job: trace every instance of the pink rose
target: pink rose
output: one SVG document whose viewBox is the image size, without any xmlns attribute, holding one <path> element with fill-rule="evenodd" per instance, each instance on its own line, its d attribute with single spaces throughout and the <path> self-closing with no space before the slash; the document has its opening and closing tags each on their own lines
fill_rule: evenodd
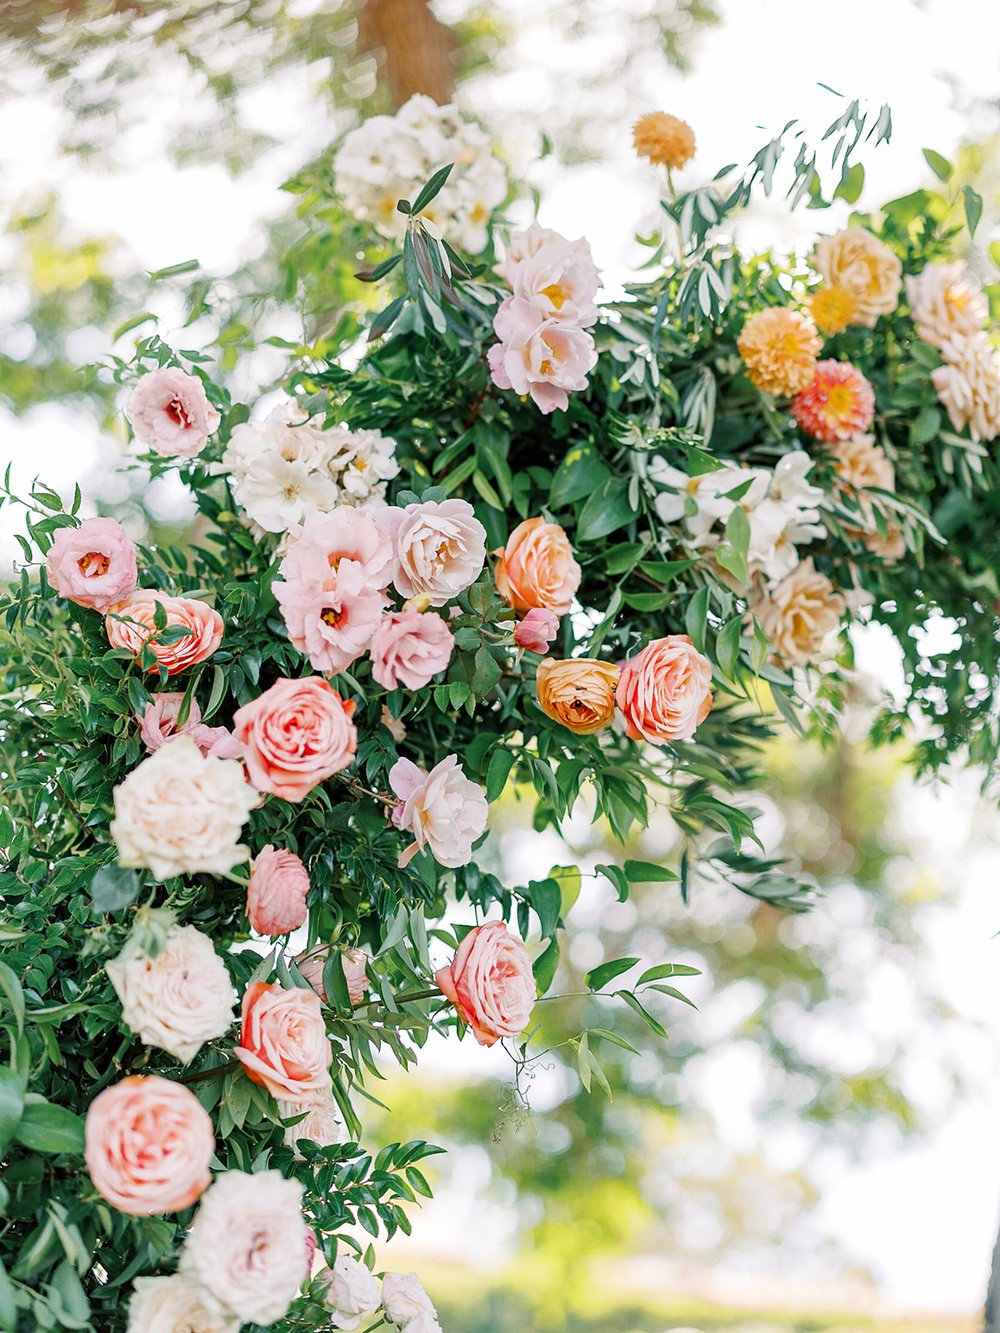
<svg viewBox="0 0 1000 1333">
<path fill-rule="evenodd" d="M 710 711 L 712 704 L 710 661 L 695 649 L 687 635 L 671 635 L 648 643 L 642 651 L 624 665 L 616 690 L 616 703 L 625 720 L 627 734 L 632 740 L 645 739 L 655 744 L 690 739 Z"/>
<path fill-rule="evenodd" d="M 91 1180 L 101 1196 L 121 1212 L 141 1216 L 179 1211 L 191 1205 L 211 1183 L 209 1164 L 216 1148 L 211 1119 L 194 1095 L 180 1083 L 155 1076 L 130 1076 L 101 1092 L 88 1107 L 85 1128 L 85 1157 Z"/>
<path fill-rule="evenodd" d="M 351 764 L 357 747 L 357 732 L 351 719 L 356 703 L 344 700 L 326 681 L 316 676 L 299 679 L 280 679 L 254 701 L 238 709 L 234 716 L 234 734 L 244 747 L 244 758 L 253 787 L 293 802 L 302 801 L 314 787 Z"/>
<path fill-rule="evenodd" d="M 483 1045 L 491 1047 L 498 1039 L 516 1037 L 527 1027 L 536 997 L 536 989 L 528 952 L 522 940 L 510 933 L 503 922 L 491 921 L 471 930 L 463 939 L 450 965 L 435 973 L 435 981 L 471 1029 L 476 1040 Z"/>
<path fill-rule="evenodd" d="M 521 648 L 543 655 L 547 652 L 551 643 L 558 634 L 560 619 L 553 611 L 542 608 L 532 608 L 516 626 L 514 632 L 515 641 Z"/>
<path fill-rule="evenodd" d="M 310 887 L 309 875 L 304 864 L 297 855 L 287 850 L 277 850 L 269 843 L 253 860 L 247 894 L 247 912 L 251 927 L 259 934 L 273 936 L 288 934 L 303 924 L 306 918 L 306 900 Z"/>
<path fill-rule="evenodd" d="M 315 670 L 334 675 L 343 671 L 365 651 L 372 639 L 387 603 L 383 593 L 367 583 L 363 566 L 351 560 L 343 560 L 335 572 L 328 565 L 324 581 L 274 582 L 271 587 L 279 603 L 290 639 L 294 646 L 307 657 Z"/>
<path fill-rule="evenodd" d="M 199 454 L 220 423 L 220 415 L 209 401 L 200 379 L 177 368 L 162 368 L 143 375 L 132 390 L 125 407 L 125 414 L 132 426 L 136 439 L 154 452 L 166 456 L 192 457 Z"/>
<path fill-rule="evenodd" d="M 569 611 L 581 580 L 581 570 L 573 555 L 573 549 L 562 526 L 536 517 L 520 523 L 510 535 L 505 547 L 497 553 L 499 557 L 495 572 L 495 581 L 498 592 L 511 607 L 519 613 L 536 608 L 548 609 L 562 615 Z"/>
<path fill-rule="evenodd" d="M 447 669 L 454 647 L 454 637 L 446 621 L 435 612 L 403 611 L 384 616 L 370 644 L 373 679 L 389 691 L 401 684 L 410 689 L 423 689 L 436 674 Z"/>
<path fill-rule="evenodd" d="M 346 506 L 340 506 L 325 514 L 314 513 L 306 517 L 301 526 L 290 534 L 288 547 L 280 565 L 280 573 L 289 583 L 324 582 L 347 560 L 362 567 L 365 585 L 381 590 L 391 581 L 394 556 L 392 533 L 388 524 L 381 518 L 382 512 Z"/>
<path fill-rule="evenodd" d="M 181 726 L 176 725 L 184 696 L 183 692 L 162 692 L 155 694 L 142 715 L 136 715 L 140 725 L 140 736 L 150 754 L 178 735 L 188 735 L 206 757 L 242 758 L 242 746 L 225 727 L 212 727 L 201 723 L 199 704 L 192 698 L 187 721 Z"/>
<path fill-rule="evenodd" d="M 361 948 L 341 949 L 341 962 L 351 1003 L 357 1005 L 363 1002 L 368 986 L 367 966 L 368 956 Z M 324 1003 L 328 1000 L 323 984 L 323 972 L 331 950 L 326 946 L 319 946 L 296 957 L 295 962 L 300 973 Z"/>
<path fill-rule="evenodd" d="M 507 258 L 501 270 L 511 287 L 514 297 L 524 299 L 539 309 L 546 317 L 586 327 L 596 322 L 597 310 L 594 299 L 599 285 L 599 273 L 593 261 L 589 244 L 583 237 L 572 243 L 557 232 L 534 223 L 526 230 L 512 235 Z"/>
<path fill-rule="evenodd" d="M 326 1031 L 320 998 L 312 991 L 298 988 L 285 989 L 278 985 L 257 981 L 249 986 L 243 997 L 240 1044 L 234 1051 L 250 1080 L 265 1087 L 277 1098 L 301 1105 L 329 1087 L 333 1053 Z"/>
<path fill-rule="evenodd" d="M 450 499 L 442 502 L 430 501 L 407 506 L 402 514 L 385 520 L 395 523 L 396 567 L 394 577 L 395 586 L 404 598 L 426 595 L 431 606 L 442 606 L 474 583 L 482 570 L 486 560 L 486 530 L 476 518 L 472 506 L 462 499 Z"/>
<path fill-rule="evenodd" d="M 400 828 L 412 834 L 416 841 L 398 857 L 401 867 L 426 846 L 440 865 L 455 868 L 466 864 L 471 860 L 473 843 L 485 832 L 488 816 L 488 804 L 482 788 L 466 777 L 456 755 L 450 755 L 427 773 L 408 759 L 399 759 L 389 773 L 389 785 L 401 803 L 393 813 L 393 822 Z"/>
<path fill-rule="evenodd" d="M 171 677 L 209 658 L 220 646 L 224 630 L 224 623 L 220 614 L 200 600 L 173 596 L 153 590 L 140 590 L 105 616 L 105 629 L 112 648 L 125 648 L 139 661 L 147 646 L 155 659 L 149 671 L 157 671 L 161 666 Z M 161 605 L 166 615 L 166 631 L 180 626 L 189 632 L 172 641 L 159 642 L 161 632 L 155 626 L 155 612 L 157 604 Z"/>
<path fill-rule="evenodd" d="M 579 327 L 547 319 L 538 307 L 521 298 L 508 296 L 500 306 L 494 319 L 494 329 L 500 341 L 488 350 L 488 359 L 494 383 L 501 389 L 513 389 L 517 394 L 529 395 L 544 415 L 568 407 L 568 391 L 579 391 L 586 387 L 587 377 L 598 359 L 592 337 Z"/>
<path fill-rule="evenodd" d="M 136 548 L 119 523 L 112 518 L 96 517 L 85 520 L 79 527 L 57 529 L 46 559 L 46 571 L 49 583 L 58 594 L 79 605 L 100 611 L 106 611 L 133 593 L 137 583 Z"/>
</svg>

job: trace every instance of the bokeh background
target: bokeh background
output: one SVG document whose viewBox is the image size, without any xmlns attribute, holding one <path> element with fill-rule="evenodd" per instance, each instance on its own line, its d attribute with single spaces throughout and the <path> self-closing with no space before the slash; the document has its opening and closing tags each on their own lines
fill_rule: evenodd
<svg viewBox="0 0 1000 1333">
<path fill-rule="evenodd" d="M 571 964 L 581 975 L 603 956 L 664 955 L 702 970 L 687 989 L 699 1007 L 664 1009 L 671 1040 L 657 1046 L 621 1018 L 587 1013 L 587 1026 L 611 1026 L 645 1053 L 603 1047 L 616 1098 L 583 1089 L 563 1042 L 583 1024 L 582 997 L 546 1007 L 547 1055 L 517 1087 L 500 1052 L 430 1042 L 416 1076 L 387 1069 L 371 1118 L 372 1138 L 425 1136 L 452 1149 L 432 1176 L 437 1195 L 385 1262 L 421 1269 L 450 1333 L 663 1333 L 666 1329 L 944 1333 L 980 1329 L 1000 1206 L 1000 821 L 986 775 L 957 765 L 944 783 L 916 785 L 904 745 L 874 751 L 866 742 L 874 701 L 898 679 L 899 663 L 879 636 L 861 631 L 845 736 L 823 746 L 781 739 L 769 749 L 762 824 L 769 847 L 815 877 L 822 891 L 811 912 L 789 916 L 713 882 L 698 881 L 686 907 L 672 885 L 652 885 L 623 905 L 592 868 L 606 858 L 603 829 L 582 805 L 560 837 L 531 830 L 529 804 L 509 789 L 497 812 L 491 867 L 516 879 L 551 864 L 578 864 L 584 875 L 571 923 Z M 926 146 L 952 158 L 987 201 L 973 265 L 987 284 L 998 279 L 988 246 L 1000 233 L 1000 16 L 992 0 L 535 0 L 0 0 L 0 449 L 20 484 L 39 474 L 65 494 L 81 481 L 92 502 L 150 533 L 183 528 L 191 511 L 176 487 L 111 472 L 124 443 L 115 401 L 90 367 L 113 351 L 127 357 L 133 318 L 155 313 L 167 342 L 207 350 L 245 401 L 272 392 L 304 327 L 313 339 L 374 296 L 351 278 L 355 260 L 331 234 L 303 242 L 296 185 L 357 118 L 424 91 L 482 118 L 523 189 L 509 216 L 523 223 L 538 203 L 542 223 L 590 239 L 612 291 L 642 260 L 635 237 L 656 220 L 657 184 L 629 149 L 631 120 L 657 107 L 685 117 L 698 134 L 694 179 L 746 158 L 792 117 L 821 130 L 837 113 L 839 95 L 893 108 L 893 141 L 867 156 L 866 208 L 927 182 Z M 812 219 L 773 198 L 740 222 L 743 243 L 789 250 L 810 245 Z M 292 246 L 322 299 L 301 311 L 283 257 Z M 677 831 L 655 824 L 630 855 L 668 859 Z M 14 519 L 0 509 L 0 549 L 10 565 Z M 947 623 L 914 628 L 947 640 Z"/>
</svg>

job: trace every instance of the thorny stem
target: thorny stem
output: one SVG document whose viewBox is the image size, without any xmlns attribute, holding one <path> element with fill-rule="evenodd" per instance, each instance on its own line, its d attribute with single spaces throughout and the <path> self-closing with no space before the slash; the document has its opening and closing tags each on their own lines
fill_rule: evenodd
<svg viewBox="0 0 1000 1333">
<path fill-rule="evenodd" d="M 397 798 L 391 793 L 374 791 L 365 787 L 355 779 L 348 776 L 340 775 L 337 779 L 358 797 L 368 797 L 392 809 L 399 803 Z"/>
</svg>

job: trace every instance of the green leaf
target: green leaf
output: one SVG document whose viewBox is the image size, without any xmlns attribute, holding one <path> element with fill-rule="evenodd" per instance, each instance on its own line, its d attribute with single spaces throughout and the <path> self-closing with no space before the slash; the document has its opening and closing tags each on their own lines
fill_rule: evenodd
<svg viewBox="0 0 1000 1333">
<path fill-rule="evenodd" d="M 0 987 L 13 1014 L 19 1034 L 23 1030 L 25 1013 L 25 1003 L 23 991 L 19 978 L 10 966 L 0 960 Z"/>
<path fill-rule="evenodd" d="M 14 1137 L 21 1118 L 24 1105 L 24 1088 L 23 1081 L 16 1071 L 6 1066 L 0 1066 L 0 1153 L 4 1152 Z"/>
<path fill-rule="evenodd" d="M 670 882 L 678 880 L 678 874 L 673 870 L 654 863 L 638 860 L 626 860 L 624 866 L 624 872 L 630 883 L 649 883 Z"/>
<path fill-rule="evenodd" d="M 502 746 L 498 746 L 492 753 L 487 769 L 485 786 L 487 801 L 491 803 L 499 798 L 505 787 L 512 768 L 515 762 L 516 756 Z"/>
<path fill-rule="evenodd" d="M 593 494 L 597 487 L 610 475 L 607 468 L 590 445 L 578 445 L 570 449 L 555 473 L 550 492 L 550 503 L 553 508 L 559 508 Z"/>
<path fill-rule="evenodd" d="M 475 663 L 472 681 L 472 688 L 477 697 L 482 698 L 486 696 L 500 680 L 502 675 L 502 668 L 487 647 L 483 646 L 477 650 L 474 661 Z"/>
<path fill-rule="evenodd" d="M 609 476 L 589 497 L 579 515 L 577 525 L 577 537 L 581 542 L 593 541 L 605 536 L 628 523 L 635 517 L 635 512 L 629 499 L 628 488 L 621 477 Z"/>
<path fill-rule="evenodd" d="M 609 1042 L 636 1055 L 641 1055 L 640 1051 L 624 1038 L 609 1030 L 598 1028 L 589 1029 L 589 1035 Z"/>
<path fill-rule="evenodd" d="M 559 884 L 561 897 L 560 910 L 560 915 L 564 920 L 578 899 L 582 885 L 582 875 L 578 866 L 552 866 L 548 878 L 555 880 Z"/>
<path fill-rule="evenodd" d="M 952 176 L 954 169 L 953 164 L 947 159 L 933 150 L 925 148 L 922 150 L 924 158 L 935 175 L 941 182 L 947 182 Z"/>
<path fill-rule="evenodd" d="M 586 986 L 593 991 L 600 991 L 609 982 L 638 964 L 640 959 L 636 957 L 627 957 L 608 961 L 591 970 L 585 977 Z"/>
<path fill-rule="evenodd" d="M 50 1153 L 82 1153 L 84 1146 L 84 1122 L 82 1117 L 63 1107 L 45 1101 L 26 1104 L 15 1135 L 17 1143 L 34 1151 Z"/>
<path fill-rule="evenodd" d="M 536 987 L 536 991 L 539 996 L 546 994 L 554 979 L 558 966 L 560 954 L 558 939 L 554 935 L 548 946 L 533 963 L 533 971 Z"/>
<path fill-rule="evenodd" d="M 0 1263 L 0 1329 L 7 1333 L 16 1328 L 18 1318 L 15 1289 L 1 1260 Z"/>
<path fill-rule="evenodd" d="M 114 331 L 112 337 L 113 342 L 115 342 L 127 333 L 149 321 L 158 322 L 158 316 L 149 312 L 144 312 L 133 316 L 122 323 Z"/>
<path fill-rule="evenodd" d="M 656 983 L 649 988 L 670 997 L 681 1001 L 687 1005 L 697 1010 L 698 1006 L 687 996 L 672 986 Z"/>
<path fill-rule="evenodd" d="M 708 585 L 703 585 L 691 598 L 685 611 L 685 627 L 688 635 L 699 652 L 704 652 L 706 638 L 708 607 L 710 592 Z"/>
<path fill-rule="evenodd" d="M 201 266 L 197 259 L 189 259 L 149 273 L 149 281 L 154 282 L 195 271 Z"/>
<path fill-rule="evenodd" d="M 615 995 L 625 1001 L 634 1012 L 643 1019 L 653 1032 L 664 1039 L 668 1039 L 668 1033 L 661 1023 L 651 1014 L 633 994 L 624 990 L 617 990 Z"/>
<path fill-rule="evenodd" d="M 540 881 L 532 881 L 527 886 L 531 904 L 539 918 L 540 931 L 543 939 L 554 935 L 559 920 L 562 898 L 560 887 L 555 879 L 545 879 Z"/>
<path fill-rule="evenodd" d="M 449 164 L 434 172 L 410 206 L 409 210 L 412 215 L 420 214 L 437 195 L 443 187 L 455 164 Z"/>
<path fill-rule="evenodd" d="M 594 869 L 606 876 L 612 883 L 617 890 L 619 901 L 625 901 L 629 895 L 629 880 L 622 867 L 612 864 L 597 864 Z"/>
<path fill-rule="evenodd" d="M 744 509 L 738 503 L 727 520 L 725 529 L 727 539 L 735 551 L 746 561 L 750 537 L 750 526 L 749 519 Z"/>
<path fill-rule="evenodd" d="M 845 166 L 841 179 L 834 193 L 833 198 L 841 198 L 850 204 L 855 203 L 862 193 L 865 179 L 865 169 L 861 163 L 856 163 L 849 167 Z"/>
<path fill-rule="evenodd" d="M 742 616 L 738 615 L 727 621 L 716 638 L 716 659 L 723 674 L 730 680 L 734 680 L 739 655 L 742 624 Z"/>
<path fill-rule="evenodd" d="M 963 200 L 967 224 L 970 236 L 974 235 L 982 215 L 983 209 L 983 201 L 981 195 L 970 186 L 966 185 L 962 187 Z"/>
<path fill-rule="evenodd" d="M 343 968 L 343 955 L 339 949 L 333 948 L 330 952 L 323 967 L 322 980 L 323 987 L 329 1006 L 342 1011 L 350 1011 L 352 1007 L 347 981 Z"/>
<path fill-rule="evenodd" d="M 141 883 L 135 870 L 115 865 L 100 867 L 91 881 L 90 889 L 95 911 L 102 915 L 120 911 L 134 902 L 141 889 Z"/>
<path fill-rule="evenodd" d="M 673 976 L 694 976 L 701 975 L 700 969 L 687 965 L 667 963 L 653 966 L 642 973 L 636 984 L 638 986 Z"/>
</svg>

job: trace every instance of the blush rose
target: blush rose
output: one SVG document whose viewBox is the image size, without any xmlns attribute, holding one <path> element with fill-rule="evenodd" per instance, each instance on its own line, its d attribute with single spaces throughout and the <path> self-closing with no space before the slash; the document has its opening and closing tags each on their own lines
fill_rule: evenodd
<svg viewBox="0 0 1000 1333">
<path fill-rule="evenodd" d="M 58 594 L 83 607 L 105 612 L 135 592 L 137 581 L 136 549 L 119 523 L 108 516 L 86 519 L 78 528 L 58 528 L 46 558 L 46 571 L 49 583 Z"/>
<path fill-rule="evenodd" d="M 463 939 L 450 965 L 439 970 L 435 975 L 438 986 L 455 1006 L 463 1020 L 469 1025 L 477 1042 L 488 1047 L 503 1038 L 516 1037 L 527 1027 L 536 997 L 536 989 L 529 955 L 523 941 L 509 931 L 503 922 L 493 921 L 473 929 Z"/>
<path fill-rule="evenodd" d="M 293 852 L 277 849 L 268 843 L 253 860 L 247 893 L 247 912 L 251 927 L 259 934 L 273 937 L 289 933 L 303 924 L 306 918 L 306 900 L 310 887 L 308 871 L 300 858 Z"/>
<path fill-rule="evenodd" d="M 488 804 L 482 788 L 466 777 L 456 755 L 450 755 L 428 772 L 405 758 L 400 758 L 389 772 L 389 785 L 400 801 L 392 815 L 395 825 L 413 835 L 415 842 L 400 855 L 399 864 L 404 865 L 426 846 L 439 864 L 453 868 L 468 864 L 472 855 L 472 846 L 485 830 L 488 817 Z"/>
<path fill-rule="evenodd" d="M 437 613 L 402 610 L 383 617 L 371 641 L 370 650 L 373 679 L 385 689 L 394 689 L 401 684 L 409 689 L 422 689 L 436 675 L 448 667 L 454 647 L 454 637 L 446 621 Z"/>
<path fill-rule="evenodd" d="M 234 716 L 234 734 L 244 748 L 244 756 L 251 783 L 258 789 L 295 803 L 302 801 L 312 789 L 353 762 L 358 735 L 351 719 L 356 705 L 343 699 L 327 682 L 315 676 L 301 679 L 281 678 L 254 701 L 238 709 Z"/>
<path fill-rule="evenodd" d="M 140 590 L 105 616 L 105 629 L 112 648 L 125 648 L 139 661 L 147 647 L 154 659 L 148 670 L 155 672 L 162 668 L 168 676 L 173 676 L 209 658 L 220 647 L 225 625 L 219 613 L 200 600 L 173 596 L 153 590 Z M 177 638 L 161 641 L 161 634 L 178 626 L 188 632 Z M 154 621 L 158 604 L 166 615 L 164 630 L 158 630 Z"/>
<path fill-rule="evenodd" d="M 132 426 L 137 440 L 156 453 L 166 456 L 192 457 L 200 453 L 221 420 L 219 413 L 209 401 L 201 380 L 177 368 L 161 368 L 142 376 L 133 389 L 126 403 L 125 414 Z"/>
<path fill-rule="evenodd" d="M 240 1042 L 234 1053 L 243 1065 L 248 1077 L 284 1101 L 302 1104 L 329 1088 L 332 1048 L 326 1032 L 320 999 L 313 991 L 298 988 L 286 989 L 275 983 L 253 982 L 243 996 Z"/>
<path fill-rule="evenodd" d="M 687 635 L 673 635 L 652 641 L 623 667 L 616 691 L 616 701 L 625 721 L 627 734 L 632 740 L 644 739 L 655 744 L 690 739 L 710 711 L 712 704 L 710 661 L 695 649 Z"/>
</svg>

